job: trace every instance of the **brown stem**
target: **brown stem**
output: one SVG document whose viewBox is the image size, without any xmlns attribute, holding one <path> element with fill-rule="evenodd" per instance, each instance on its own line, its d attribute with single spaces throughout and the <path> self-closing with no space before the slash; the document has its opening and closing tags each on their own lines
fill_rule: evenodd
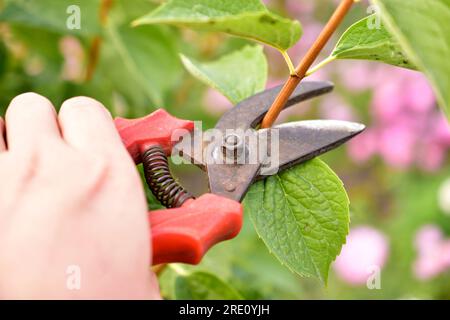
<svg viewBox="0 0 450 320">
<path fill-rule="evenodd" d="M 95 36 L 92 41 L 89 50 L 88 57 L 88 61 L 86 69 L 85 81 L 88 82 L 92 79 L 93 76 L 98 62 L 100 51 L 102 40 L 100 36 Z"/>
<path fill-rule="evenodd" d="M 102 41 L 101 36 L 95 36 L 92 41 L 89 51 L 88 58 L 85 80 L 87 82 L 91 80 L 94 74 L 96 67 L 98 63 Z M 102 0 L 100 7 L 99 14 L 99 18 L 101 26 L 105 26 L 107 22 L 109 12 L 113 4 L 113 0 Z"/>
<path fill-rule="evenodd" d="M 295 74 L 291 74 L 289 78 L 278 95 L 261 123 L 261 128 L 270 128 L 276 120 L 290 96 L 303 78 L 304 78 L 306 73 L 340 24 L 350 9 L 355 0 L 342 0 L 332 16 L 312 46 L 308 51 L 295 70 Z"/>
<path fill-rule="evenodd" d="M 112 7 L 113 3 L 113 0 L 102 0 L 100 8 L 99 16 L 101 25 L 104 26 L 106 25 L 108 17 L 109 12 Z"/>
</svg>

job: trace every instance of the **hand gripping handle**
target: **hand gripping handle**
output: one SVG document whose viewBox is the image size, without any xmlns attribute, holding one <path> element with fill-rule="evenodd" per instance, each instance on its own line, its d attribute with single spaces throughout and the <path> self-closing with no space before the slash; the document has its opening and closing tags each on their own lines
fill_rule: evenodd
<svg viewBox="0 0 450 320">
<path fill-rule="evenodd" d="M 233 238 L 238 234 L 242 226 L 243 209 L 240 203 L 220 196 L 208 193 L 194 200 L 189 200 L 180 207 L 171 209 L 153 211 L 148 213 L 151 230 L 151 243 L 153 250 L 153 264 L 180 262 L 194 264 L 198 264 L 209 248 L 219 242 Z M 173 136 L 181 137 L 183 129 L 186 133 L 193 130 L 194 126 L 193 122 L 175 118 L 164 110 L 160 109 L 147 116 L 139 119 L 132 119 L 116 118 L 115 123 L 124 144 L 137 165 L 142 161 L 142 155 L 152 146 L 159 145 L 169 157 L 173 145 L 178 141 L 173 141 Z"/>
</svg>

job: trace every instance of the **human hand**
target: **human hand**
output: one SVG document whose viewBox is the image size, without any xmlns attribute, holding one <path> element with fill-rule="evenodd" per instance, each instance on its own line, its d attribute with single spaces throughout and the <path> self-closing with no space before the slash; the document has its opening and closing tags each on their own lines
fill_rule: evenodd
<svg viewBox="0 0 450 320">
<path fill-rule="evenodd" d="M 0 298 L 51 298 L 64 299 L 79 298 L 84 299 L 113 298 L 160 298 L 155 275 L 150 270 L 151 261 L 150 230 L 148 223 L 146 201 L 140 178 L 132 160 L 123 145 L 108 111 L 97 101 L 82 96 L 65 101 L 58 115 L 50 102 L 44 97 L 31 93 L 18 95 L 9 105 L 4 122 L 0 119 L 0 165 Z"/>
</svg>

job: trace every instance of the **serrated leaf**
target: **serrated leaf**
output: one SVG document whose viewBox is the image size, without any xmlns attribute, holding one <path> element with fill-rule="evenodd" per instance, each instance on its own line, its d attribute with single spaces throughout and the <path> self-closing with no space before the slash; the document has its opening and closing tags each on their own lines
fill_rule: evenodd
<svg viewBox="0 0 450 320">
<path fill-rule="evenodd" d="M 297 299 L 301 298 L 303 289 L 299 281 L 299 277 L 291 272 L 280 264 L 274 256 L 270 254 L 264 244 L 260 239 L 253 226 L 248 215 L 245 215 L 243 227 L 238 236 L 231 241 L 226 241 L 212 248 L 206 254 L 199 265 L 192 266 L 188 265 L 182 265 L 182 268 L 187 271 L 204 271 L 218 275 L 228 284 L 237 290 L 244 299 L 258 300 L 271 299 Z M 162 295 L 165 299 L 174 299 L 174 279 L 177 275 L 177 268 L 166 268 L 159 278 L 160 287 Z M 247 258 L 251 255 L 251 259 Z"/>
<path fill-rule="evenodd" d="M 242 296 L 234 289 L 225 282 L 213 274 L 208 272 L 198 271 L 199 272 L 194 272 L 183 275 L 179 275 L 175 280 L 174 294 L 176 299 L 187 300 L 241 300 Z"/>
<path fill-rule="evenodd" d="M 318 159 L 314 159 L 252 185 L 244 201 L 246 212 L 250 215 L 258 233 L 268 248 L 281 262 L 294 272 L 303 276 L 311 276 L 319 278 L 322 282 L 326 283 L 330 264 L 339 253 L 349 231 L 349 201 L 342 183 L 336 175 L 325 163 Z"/>
<path fill-rule="evenodd" d="M 373 0 L 373 3 L 379 6 L 381 15 L 387 29 L 397 40 L 405 53 L 417 68 L 425 73 L 434 88 L 439 103 L 446 113 L 450 120 L 450 62 L 449 58 L 450 54 L 450 35 L 449 31 L 450 11 L 450 0 Z"/>
<path fill-rule="evenodd" d="M 338 42 L 331 55 L 337 59 L 360 59 L 380 61 L 397 66 L 412 69 L 416 69 L 406 56 L 397 41 L 385 28 L 382 24 L 375 25 L 376 15 L 371 15 L 355 23 L 347 29 Z"/>
<path fill-rule="evenodd" d="M 272 46 L 282 51 L 286 50 L 297 42 L 301 35 L 301 26 L 299 22 L 280 17 L 268 11 L 260 0 L 248 0 L 244 1 L 238 0 L 169 0 L 153 11 L 135 21 L 135 25 L 162 23 L 200 30 L 219 32 L 224 32 L 232 35 L 262 42 Z"/>
<path fill-rule="evenodd" d="M 85 36 L 89 36 L 97 34 L 100 30 L 98 14 L 99 15 L 100 0 L 15 0 L 6 2 L 4 10 L 0 12 L 0 21 L 8 22 L 21 25 L 40 28 L 63 34 L 71 34 Z M 73 6 L 77 6 L 80 13 L 80 29 L 72 29 L 68 28 L 67 23 L 73 13 L 73 10 L 67 10 Z"/>
<path fill-rule="evenodd" d="M 269 252 L 257 234 L 248 215 L 245 214 L 243 228 L 237 238 L 231 241 L 227 241 L 218 246 L 212 248 L 196 268 L 204 268 L 209 271 L 219 275 L 235 288 L 243 295 L 245 299 L 299 299 L 302 291 L 298 276 L 294 274 L 280 264 L 278 260 L 272 255 Z"/>
<path fill-rule="evenodd" d="M 239 102 L 260 91 L 264 90 L 267 78 L 268 70 L 267 62 L 261 46 L 247 46 L 239 50 L 226 55 L 215 61 L 211 62 L 201 63 L 185 56 L 181 55 L 182 62 L 186 68 L 192 75 L 208 85 L 218 90 L 230 100 L 234 105 Z"/>
</svg>

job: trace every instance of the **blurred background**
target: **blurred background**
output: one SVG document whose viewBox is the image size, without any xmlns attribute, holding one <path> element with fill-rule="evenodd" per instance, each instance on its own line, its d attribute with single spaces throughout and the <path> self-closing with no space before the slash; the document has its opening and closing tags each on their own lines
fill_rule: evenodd
<svg viewBox="0 0 450 320">
<path fill-rule="evenodd" d="M 436 105 L 435 97 L 425 77 L 419 73 L 373 62 L 357 61 L 337 61 L 311 76 L 315 79 L 334 81 L 336 86 L 333 93 L 298 106 L 284 113 L 279 121 L 322 118 L 357 121 L 367 124 L 367 131 L 343 147 L 322 157 L 344 182 L 351 201 L 351 230 L 341 254 L 331 268 L 329 283 L 326 288 L 317 280 L 300 278 L 289 271 L 270 255 L 255 233 L 250 221 L 246 221 L 242 234 L 235 240 L 219 245 L 210 252 L 199 267 L 216 273 L 237 289 L 247 299 L 450 299 L 450 127 Z M 61 28 L 67 18 L 57 7 L 66 1 L 54 1 L 53 7 L 44 7 L 35 0 L 33 5 L 23 7 L 23 1 L 0 0 L 0 116 L 14 96 L 27 91 L 34 91 L 48 97 L 58 109 L 64 99 L 78 95 L 88 95 L 102 102 L 115 116 L 140 117 L 162 107 L 177 117 L 203 121 L 204 128 L 212 127 L 221 114 L 232 106 L 225 97 L 191 77 L 180 63 L 179 52 L 203 61 L 209 61 L 246 45 L 248 41 L 214 33 L 205 33 L 160 26 L 129 27 L 131 21 L 155 8 L 160 1 L 132 0 L 115 0 L 106 18 L 99 10 L 99 1 L 90 1 L 87 9 L 82 8 L 82 27 L 79 31 Z M 304 32 L 303 39 L 289 51 L 295 65 L 311 44 L 334 9 L 338 0 L 265 0 L 266 5 L 275 13 L 302 21 Z M 283 83 L 289 74 L 286 65 L 278 51 L 265 47 L 270 73 L 268 87 Z M 187 188 L 201 194 L 206 188 L 201 172 L 192 166 L 174 167 L 176 174 Z M 364 1 L 353 9 L 340 30 L 324 52 L 324 56 L 331 51 L 339 36 L 349 25 L 367 15 L 368 2 Z M 379 289 L 371 289 L 366 285 L 369 269 L 376 265 L 381 272 Z M 164 297 L 171 298 L 170 271 L 160 275 Z M 158 206 L 150 200 L 150 207 Z"/>
</svg>

